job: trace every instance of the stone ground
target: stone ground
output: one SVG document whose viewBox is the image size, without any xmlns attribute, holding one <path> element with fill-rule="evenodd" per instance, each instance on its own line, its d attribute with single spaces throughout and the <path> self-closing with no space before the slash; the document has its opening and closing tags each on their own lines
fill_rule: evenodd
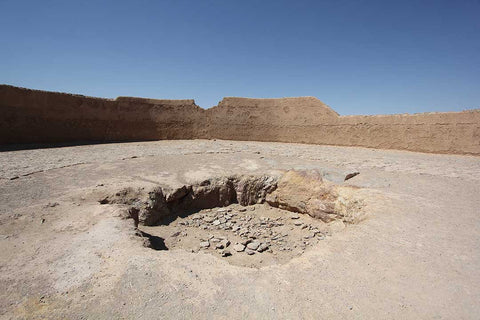
<svg viewBox="0 0 480 320">
<path fill-rule="evenodd" d="M 440 155 L 356 148 L 275 143 L 192 140 L 110 144 L 0 152 L 0 308 L 0 318 L 5 319 L 33 318 L 108 319 L 196 318 L 307 319 L 412 319 L 476 319 L 480 313 L 480 157 Z M 177 186 L 219 175 L 272 173 L 291 168 L 305 170 L 317 169 L 334 182 L 361 187 L 368 214 L 365 220 L 330 232 L 320 232 L 303 250 L 302 232 L 315 228 L 309 217 L 289 218 L 290 213 L 256 204 L 254 210 L 240 211 L 239 205 L 233 205 L 220 212 L 216 209 L 201 211 L 159 227 L 140 227 L 142 231 L 162 237 L 169 250 L 153 250 L 142 245 L 142 238 L 137 236 L 130 220 L 121 220 L 121 208 L 114 205 L 100 205 L 99 199 L 128 186 Z M 225 218 L 226 213 L 232 214 L 231 219 L 249 219 L 255 223 L 279 221 L 279 234 L 288 233 L 290 250 L 283 250 L 284 244 L 270 242 L 268 250 L 249 255 L 242 251 L 225 258 L 214 246 L 228 239 L 230 251 L 242 239 L 224 230 L 205 230 L 194 225 L 198 219 Z M 341 178 L 344 172 L 359 171 L 359 175 L 344 183 Z M 295 226 L 296 219 L 310 227 Z"/>
</svg>

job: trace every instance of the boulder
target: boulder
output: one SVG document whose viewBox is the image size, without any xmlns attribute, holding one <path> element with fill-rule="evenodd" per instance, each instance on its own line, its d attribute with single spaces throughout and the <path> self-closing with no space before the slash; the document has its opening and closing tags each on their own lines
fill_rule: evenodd
<svg viewBox="0 0 480 320">
<path fill-rule="evenodd" d="M 323 180 L 321 172 L 315 171 L 305 171 L 289 170 L 278 181 L 276 190 L 266 197 L 266 202 L 272 206 L 290 211 L 308 214 L 313 217 L 320 219 L 326 222 L 331 221 L 336 218 L 335 211 L 335 202 L 337 198 L 337 193 L 332 183 Z"/>
</svg>

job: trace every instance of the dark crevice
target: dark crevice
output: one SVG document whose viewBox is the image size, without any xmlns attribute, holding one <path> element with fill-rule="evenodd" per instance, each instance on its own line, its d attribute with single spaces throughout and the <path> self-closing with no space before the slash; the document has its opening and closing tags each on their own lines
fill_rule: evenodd
<svg viewBox="0 0 480 320">
<path fill-rule="evenodd" d="M 345 176 L 344 181 L 346 181 L 360 174 L 359 172 L 352 172 L 354 173 L 350 173 Z"/>
<path fill-rule="evenodd" d="M 144 238 L 144 246 L 152 249 L 158 251 L 165 251 L 169 249 L 166 246 L 163 238 L 156 236 L 150 234 L 140 230 L 137 230 L 137 235 L 138 235 L 143 238 Z"/>
</svg>

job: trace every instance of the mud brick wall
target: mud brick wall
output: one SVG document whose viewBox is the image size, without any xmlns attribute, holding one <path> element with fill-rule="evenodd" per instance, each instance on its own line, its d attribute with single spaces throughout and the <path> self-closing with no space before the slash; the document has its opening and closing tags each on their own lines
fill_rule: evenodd
<svg viewBox="0 0 480 320">
<path fill-rule="evenodd" d="M 174 139 L 217 139 L 271 141 L 365 147 L 441 153 L 480 155 L 480 110 L 457 112 L 364 116 L 340 116 L 332 109 L 314 97 L 269 99 L 225 98 L 215 107 L 205 110 L 197 106 L 193 100 L 164 100 L 122 97 L 106 99 L 70 94 L 32 90 L 0 84 L 0 144 L 27 143 L 128 141 Z"/>
</svg>

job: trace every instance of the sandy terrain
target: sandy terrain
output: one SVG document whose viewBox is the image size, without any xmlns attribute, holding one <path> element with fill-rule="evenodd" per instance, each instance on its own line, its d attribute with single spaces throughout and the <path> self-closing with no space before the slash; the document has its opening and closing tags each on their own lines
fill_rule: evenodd
<svg viewBox="0 0 480 320">
<path fill-rule="evenodd" d="M 5 319 L 37 318 L 102 319 L 191 319 L 345 319 L 476 319 L 480 313 L 480 158 L 471 156 L 425 154 L 410 152 L 294 144 L 228 141 L 190 140 L 111 144 L 0 152 L 0 318 Z M 143 246 L 144 239 L 136 235 L 131 219 L 121 219 L 121 205 L 100 204 L 99 200 L 126 187 L 178 186 L 219 175 L 272 173 L 287 169 L 320 170 L 324 177 L 339 184 L 359 187 L 366 204 L 367 219 L 322 235 L 303 249 L 300 243 L 285 252 L 276 244 L 268 251 L 251 255 L 237 253 L 225 258 L 212 248 L 202 249 L 197 245 L 212 233 L 179 223 L 194 216 L 179 218 L 167 226 L 139 228 L 145 232 L 162 237 L 169 250 L 154 250 Z M 251 211 L 239 212 L 238 204 L 227 207 L 240 215 L 256 215 L 252 219 L 276 219 L 285 216 L 282 232 L 290 232 L 288 236 L 300 240 L 303 236 L 287 212 L 258 205 Z M 236 243 L 242 239 L 216 230 L 215 237 L 229 236 Z M 353 171 L 361 173 L 343 183 L 344 174 Z M 183 238 L 180 242 L 173 234 L 178 231 Z M 315 224 L 302 216 L 302 223 Z"/>
</svg>

